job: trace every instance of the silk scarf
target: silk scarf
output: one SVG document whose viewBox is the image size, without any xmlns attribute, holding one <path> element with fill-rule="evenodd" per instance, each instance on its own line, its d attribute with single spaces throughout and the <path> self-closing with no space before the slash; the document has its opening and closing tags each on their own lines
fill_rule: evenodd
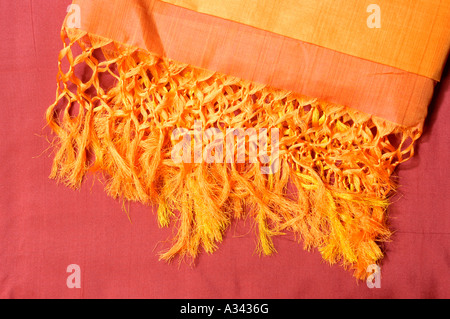
<svg viewBox="0 0 450 319">
<path fill-rule="evenodd" d="M 272 237 L 292 233 L 306 249 L 317 249 L 329 264 L 339 263 L 360 279 L 366 278 L 368 267 L 381 261 L 383 254 L 382 243 L 388 240 L 391 233 L 387 225 L 387 206 L 397 186 L 392 175 L 396 167 L 413 156 L 415 143 L 422 133 L 428 106 L 448 55 L 450 43 L 450 3 L 436 0 L 379 0 L 374 5 L 372 1 L 254 0 L 73 0 L 61 30 L 63 48 L 59 54 L 56 101 L 46 111 L 46 121 L 56 136 L 52 143 L 56 152 L 50 177 L 77 189 L 88 172 L 98 173 L 110 197 L 158 206 L 157 221 L 163 227 L 173 226 L 175 230 L 172 246 L 161 253 L 161 259 L 196 258 L 201 251 L 214 252 L 233 220 L 249 218 L 253 221 L 259 253 L 269 255 L 276 251 Z"/>
</svg>

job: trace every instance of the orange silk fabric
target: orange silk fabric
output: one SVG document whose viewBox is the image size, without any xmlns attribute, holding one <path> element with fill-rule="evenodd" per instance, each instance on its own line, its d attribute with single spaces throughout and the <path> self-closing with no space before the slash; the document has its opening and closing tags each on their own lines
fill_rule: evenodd
<svg viewBox="0 0 450 319">
<path fill-rule="evenodd" d="M 434 0 L 347 0 L 343 1 L 329 0 L 190 0 L 162 0 L 167 2 L 200 12 L 245 24 L 361 58 L 398 68 L 410 72 L 439 80 L 446 59 L 450 44 L 450 1 Z M 380 28 L 368 28 L 367 20 L 379 9 Z M 378 9 L 373 9 L 372 4 L 377 4 Z"/>
<path fill-rule="evenodd" d="M 435 81 L 430 78 L 295 39 L 270 32 L 232 21 L 197 12 L 156 0 L 97 0 L 76 0 L 72 3 L 80 5 L 81 19 L 81 28 L 87 32 L 109 38 L 115 41 L 142 48 L 180 62 L 280 88 L 350 107 L 408 127 L 422 127 L 433 92 Z"/>
</svg>

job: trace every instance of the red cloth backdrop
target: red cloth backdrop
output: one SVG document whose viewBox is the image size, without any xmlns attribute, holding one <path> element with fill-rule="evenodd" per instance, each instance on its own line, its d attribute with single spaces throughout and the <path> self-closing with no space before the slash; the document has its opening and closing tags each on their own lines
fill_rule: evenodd
<svg viewBox="0 0 450 319">
<path fill-rule="evenodd" d="M 0 134 L 0 298 L 450 298 L 450 280 L 448 274 L 450 262 L 450 178 L 449 162 L 450 148 L 450 76 L 447 68 L 442 82 L 438 87 L 415 158 L 401 166 L 398 172 L 401 187 L 389 212 L 395 234 L 392 241 L 386 245 L 387 255 L 381 267 L 381 289 L 369 289 L 364 282 L 357 283 L 350 273 L 339 267 L 326 265 L 317 251 L 307 252 L 289 236 L 275 238 L 278 253 L 270 257 L 259 257 L 255 252 L 256 239 L 249 221 L 236 223 L 226 235 L 217 252 L 212 255 L 202 254 L 195 265 L 159 262 L 157 253 L 169 244 L 166 240 L 172 237 L 172 229 L 158 229 L 154 210 L 139 204 L 129 204 L 131 224 L 119 202 L 107 197 L 100 182 L 89 177 L 80 190 L 71 190 L 48 179 L 52 158 L 45 136 L 51 137 L 45 125 L 44 112 L 55 99 L 57 58 L 61 46 L 59 32 L 69 0 L 0 1 L 0 95 L 1 99 Z M 66 267 L 75 263 L 81 268 L 81 288 L 68 289 Z"/>
</svg>

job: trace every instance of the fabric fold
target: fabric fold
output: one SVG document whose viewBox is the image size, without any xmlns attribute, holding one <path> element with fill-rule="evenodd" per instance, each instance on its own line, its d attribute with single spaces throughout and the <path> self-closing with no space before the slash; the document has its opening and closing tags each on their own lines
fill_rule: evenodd
<svg viewBox="0 0 450 319">
<path fill-rule="evenodd" d="M 231 223 L 236 219 L 252 218 L 258 242 L 256 250 L 267 256 L 277 251 L 272 238 L 293 232 L 306 249 L 317 249 L 329 264 L 339 263 L 352 271 L 357 278 L 366 278 L 368 266 L 380 262 L 383 256 L 382 243 L 389 239 L 387 212 L 390 197 L 397 187 L 391 176 L 398 165 L 413 156 L 415 142 L 419 138 L 435 83 L 433 79 L 235 22 L 207 15 L 159 1 L 97 1 L 75 0 L 81 14 L 79 28 L 71 27 L 73 11 L 69 13 L 61 31 L 63 47 L 59 56 L 56 102 L 47 109 L 46 121 L 55 134 L 55 156 L 50 177 L 74 188 L 80 187 L 87 172 L 97 172 L 106 177 L 105 190 L 111 197 L 151 205 L 158 205 L 157 218 L 159 226 L 176 228 L 172 245 L 161 252 L 161 259 L 195 258 L 203 251 L 211 254 L 217 249 Z"/>
<path fill-rule="evenodd" d="M 259 83 L 348 106 L 360 111 L 377 116 L 404 126 L 421 128 L 427 113 L 427 108 L 432 98 L 435 81 L 429 78 L 377 63 L 338 52 L 305 42 L 296 40 L 241 24 L 210 16 L 158 1 L 98 1 L 76 0 L 82 11 L 81 28 L 93 34 L 105 37 L 121 43 L 142 48 L 168 58 L 204 69 L 216 71 Z"/>
<path fill-rule="evenodd" d="M 442 66 L 446 61 L 450 46 L 448 40 L 450 36 L 450 3 L 439 0 L 422 0 L 412 2 L 408 0 L 380 0 L 375 3 L 371 1 L 351 0 L 338 3 L 332 0 L 286 0 L 282 1 L 272 0 L 233 0 L 224 2 L 219 0 L 162 0 L 165 2 L 240 23 L 248 25 L 351 55 L 431 78 L 438 81 L 442 73 Z M 380 19 L 379 28 L 372 28 L 367 20 Z"/>
</svg>

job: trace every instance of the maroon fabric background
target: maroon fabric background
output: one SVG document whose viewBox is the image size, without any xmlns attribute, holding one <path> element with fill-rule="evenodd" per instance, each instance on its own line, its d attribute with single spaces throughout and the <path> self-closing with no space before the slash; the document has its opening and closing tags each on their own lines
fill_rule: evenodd
<svg viewBox="0 0 450 319">
<path fill-rule="evenodd" d="M 289 237 L 280 237 L 274 240 L 278 253 L 270 257 L 259 257 L 255 252 L 255 236 L 248 221 L 234 224 L 217 252 L 212 255 L 202 254 L 194 266 L 173 264 L 158 261 L 157 253 L 169 244 L 164 241 L 171 237 L 171 229 L 158 229 L 153 209 L 137 204 L 129 205 L 132 223 L 130 223 L 119 202 L 107 197 L 101 184 L 90 177 L 77 192 L 48 179 L 52 160 L 45 137 L 50 135 L 45 125 L 44 112 L 55 96 L 58 52 L 61 48 L 59 31 L 70 0 L 19 0 L 15 1 L 0 1 L 0 97 L 1 105 L 0 128 L 0 298 L 449 298 L 450 235 L 449 158 L 450 130 L 447 124 L 450 117 L 450 77 L 447 69 L 430 109 L 425 132 L 420 141 L 415 158 L 402 165 L 398 173 L 401 186 L 390 211 L 392 226 L 396 231 L 392 241 L 386 245 L 387 255 L 381 267 L 382 277 L 380 289 L 369 289 L 364 282 L 357 283 L 350 273 L 339 267 L 325 264 L 317 251 L 307 252 Z M 69 289 L 66 284 L 68 264 L 78 264 L 81 268 L 81 289 Z"/>
</svg>

